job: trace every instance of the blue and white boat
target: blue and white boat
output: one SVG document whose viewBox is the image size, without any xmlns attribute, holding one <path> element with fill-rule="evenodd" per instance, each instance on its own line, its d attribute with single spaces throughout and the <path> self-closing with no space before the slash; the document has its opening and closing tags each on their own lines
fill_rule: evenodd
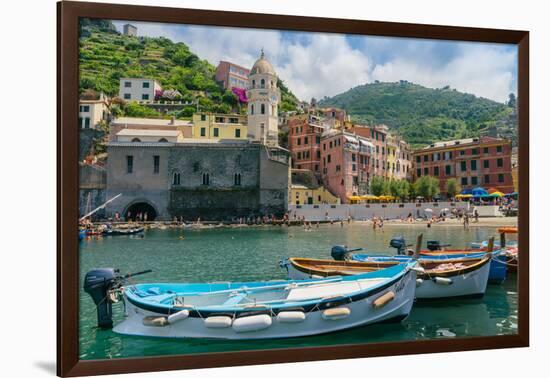
<svg viewBox="0 0 550 378">
<path fill-rule="evenodd" d="M 416 299 L 423 300 L 457 298 L 479 298 L 485 294 L 492 259 L 490 254 L 482 253 L 478 256 L 468 256 L 460 258 L 434 259 L 418 258 L 418 262 L 423 271 L 417 274 Z M 330 253 L 335 260 L 344 260 L 367 263 L 379 262 L 384 263 L 395 261 L 402 262 L 411 258 L 403 253 L 393 256 L 350 253 L 345 246 L 335 246 Z M 403 250 L 407 246 L 402 238 L 395 238 L 389 243 L 393 247 Z"/>
<path fill-rule="evenodd" d="M 106 328 L 112 326 L 111 299 L 121 295 L 125 303 L 125 319 L 112 330 L 121 334 L 173 338 L 256 339 L 286 338 L 322 334 L 381 322 L 402 320 L 410 313 L 414 300 L 416 281 L 415 260 L 384 269 L 359 275 L 299 281 L 282 281 L 219 283 L 160 283 L 123 285 L 124 278 L 112 269 L 100 269 L 89 272 L 85 279 L 85 289 L 92 297 L 98 310 L 98 326 Z"/>
</svg>

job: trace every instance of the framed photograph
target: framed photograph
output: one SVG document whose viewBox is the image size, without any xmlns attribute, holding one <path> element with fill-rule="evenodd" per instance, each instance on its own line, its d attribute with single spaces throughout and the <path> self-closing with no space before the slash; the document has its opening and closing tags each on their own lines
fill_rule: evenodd
<svg viewBox="0 0 550 378">
<path fill-rule="evenodd" d="M 529 334 L 529 146 L 529 33 L 517 31 L 106 4 L 59 1 L 58 7 L 58 376 L 74 376 L 457 351 L 528 346 Z"/>
</svg>

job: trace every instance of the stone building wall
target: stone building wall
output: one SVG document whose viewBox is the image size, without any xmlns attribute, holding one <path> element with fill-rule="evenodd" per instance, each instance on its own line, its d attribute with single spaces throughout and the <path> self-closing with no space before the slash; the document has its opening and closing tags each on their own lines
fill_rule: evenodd
<svg viewBox="0 0 550 378">
<path fill-rule="evenodd" d="M 121 192 L 122 196 L 107 206 L 107 216 L 112 216 L 116 211 L 123 215 L 131 205 L 142 202 L 154 207 L 158 219 L 171 219 L 175 216 L 194 221 L 199 217 L 203 220 L 229 220 L 239 217 L 270 215 L 283 216 L 288 203 L 289 167 L 288 160 L 270 154 L 267 148 L 259 144 L 235 142 L 210 144 L 112 143 L 109 148 L 107 183 L 107 197 L 111 198 Z M 128 175 L 126 156 L 134 156 L 134 171 Z M 153 174 L 153 160 L 155 155 L 160 157 L 159 174 Z M 240 184 L 235 182 L 235 174 L 240 174 Z M 174 174 L 179 174 L 179 184 L 174 181 Z M 203 183 L 203 177 L 208 174 L 208 183 Z"/>
</svg>

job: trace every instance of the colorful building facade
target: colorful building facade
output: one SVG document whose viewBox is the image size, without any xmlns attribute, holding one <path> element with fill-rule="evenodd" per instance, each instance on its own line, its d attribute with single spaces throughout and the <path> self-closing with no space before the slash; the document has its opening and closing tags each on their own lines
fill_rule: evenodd
<svg viewBox="0 0 550 378">
<path fill-rule="evenodd" d="M 215 81 L 222 83 L 222 85 L 225 89 L 229 89 L 233 87 L 239 88 L 243 88 L 243 89 L 248 87 L 248 78 L 250 71 L 249 69 L 227 61 L 220 61 L 216 69 L 215 74 Z"/>
<path fill-rule="evenodd" d="M 343 203 L 348 203 L 350 197 L 369 193 L 370 181 L 372 174 L 372 157 L 375 150 L 375 146 L 369 139 L 341 130 L 329 130 L 323 136 L 321 142 L 321 171 L 322 182 L 328 190 L 341 199 Z"/>
<path fill-rule="evenodd" d="M 300 114 L 289 117 L 287 124 L 289 132 L 288 137 L 289 148 L 291 152 L 293 169 L 307 169 L 319 175 L 321 171 L 321 164 L 320 166 L 321 154 L 320 147 L 322 134 L 325 129 L 319 118 L 311 114 Z"/>
<path fill-rule="evenodd" d="M 511 142 L 505 139 L 496 138 L 484 136 L 485 137 L 438 142 L 419 150 L 414 151 L 414 166 L 413 175 L 414 179 L 429 175 L 438 178 L 440 182 L 440 192 L 446 196 L 446 183 L 448 179 L 455 178 L 462 189 L 480 187 L 487 188 L 495 188 L 504 193 L 509 193 L 514 191 L 512 175 L 512 163 L 511 159 L 512 147 Z"/>
<path fill-rule="evenodd" d="M 199 113 L 195 113 L 193 116 L 192 129 L 193 127 L 192 138 L 197 139 L 222 139 L 247 140 L 247 118 L 245 115 L 233 114 Z"/>
</svg>

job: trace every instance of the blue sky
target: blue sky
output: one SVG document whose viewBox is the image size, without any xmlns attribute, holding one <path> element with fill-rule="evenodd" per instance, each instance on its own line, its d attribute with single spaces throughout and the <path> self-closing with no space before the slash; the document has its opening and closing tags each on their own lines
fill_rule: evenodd
<svg viewBox="0 0 550 378">
<path fill-rule="evenodd" d="M 313 97 L 333 96 L 355 86 L 379 80 L 392 82 L 406 80 L 433 88 L 439 88 L 447 85 L 458 90 L 501 102 L 506 101 L 509 93 L 517 93 L 517 48 L 513 45 L 461 42 L 334 34 L 186 25 L 132 22 L 138 29 L 138 35 L 151 37 L 164 36 L 176 42 L 184 42 L 200 57 L 215 65 L 221 60 L 227 60 L 250 68 L 263 48 L 278 74 L 300 99 L 309 101 Z M 114 21 L 120 31 L 125 22 Z"/>
</svg>

